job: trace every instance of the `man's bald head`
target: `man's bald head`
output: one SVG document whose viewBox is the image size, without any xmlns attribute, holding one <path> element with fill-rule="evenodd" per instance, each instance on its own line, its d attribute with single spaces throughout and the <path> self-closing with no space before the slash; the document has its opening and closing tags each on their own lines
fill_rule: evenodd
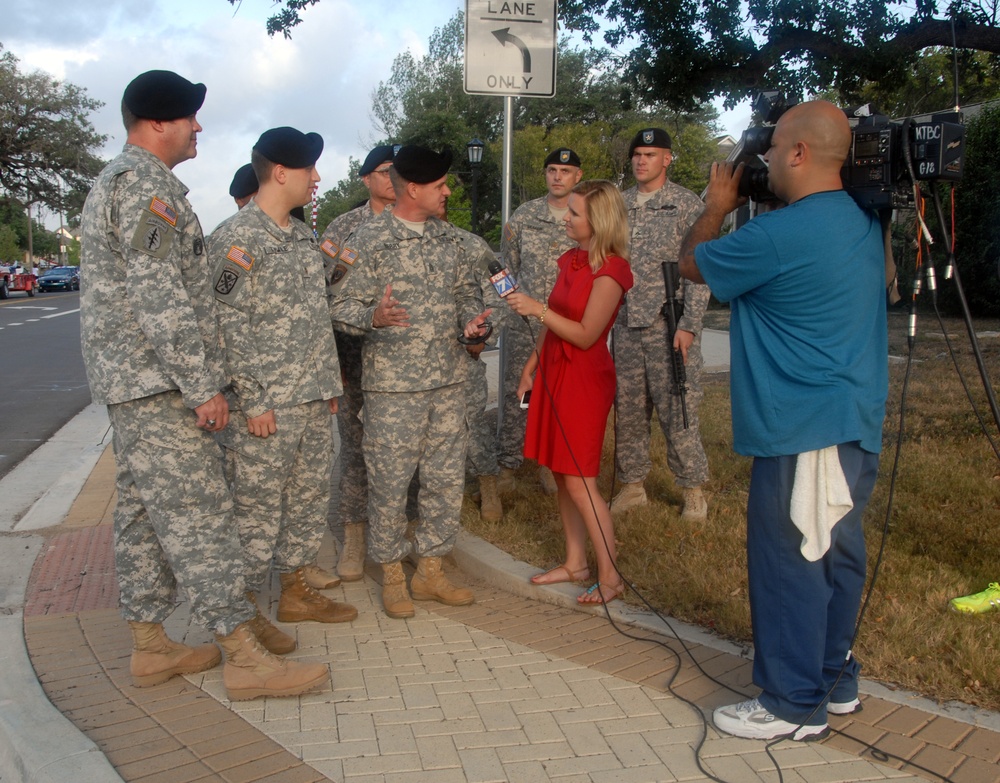
<svg viewBox="0 0 1000 783">
<path fill-rule="evenodd" d="M 769 181 L 772 189 L 780 198 L 789 203 L 814 192 L 841 188 L 840 171 L 851 147 L 851 131 L 847 118 L 843 111 L 828 101 L 818 100 L 796 105 L 783 114 L 776 126 L 772 139 L 772 146 L 765 157 L 770 167 Z"/>
</svg>

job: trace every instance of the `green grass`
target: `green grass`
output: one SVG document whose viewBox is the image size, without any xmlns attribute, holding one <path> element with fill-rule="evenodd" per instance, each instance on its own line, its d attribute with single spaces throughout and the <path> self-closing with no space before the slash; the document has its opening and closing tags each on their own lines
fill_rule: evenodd
<svg viewBox="0 0 1000 783">
<path fill-rule="evenodd" d="M 948 611 L 948 598 L 983 590 L 989 582 L 1000 580 L 1000 463 L 976 420 L 935 321 L 926 317 L 921 321 L 906 408 L 905 431 L 884 560 L 856 648 L 865 677 L 912 690 L 939 701 L 956 700 L 994 710 L 1000 709 L 1000 613 L 969 616 Z M 709 628 L 730 639 L 744 643 L 751 640 L 745 556 L 745 509 L 751 461 L 732 452 L 728 378 L 708 377 L 701 411 L 702 435 L 711 468 L 709 520 L 702 526 L 680 522 L 680 493 L 666 467 L 664 442 L 655 425 L 652 452 L 653 470 L 645 483 L 651 504 L 627 513 L 616 525 L 620 569 L 656 607 L 677 618 Z M 463 510 L 463 526 L 518 558 L 539 567 L 550 567 L 562 561 L 563 547 L 555 500 L 541 494 L 533 462 L 521 467 L 515 492 L 504 497 L 505 517 L 500 523 L 481 523 L 475 505 L 468 499 Z M 866 513 L 870 576 L 882 537 L 899 421 L 900 401 L 905 365 L 893 362 L 890 368 L 890 392 L 879 481 Z M 993 439 L 999 440 L 962 322 L 950 319 L 946 324 L 958 354 L 958 360 Z M 977 321 L 987 371 L 996 382 L 1000 363 L 999 323 Z M 894 314 L 890 318 L 890 352 L 900 357 L 906 353 L 905 318 Z M 613 428 L 609 422 L 600 487 L 606 498 L 611 492 Z"/>
</svg>

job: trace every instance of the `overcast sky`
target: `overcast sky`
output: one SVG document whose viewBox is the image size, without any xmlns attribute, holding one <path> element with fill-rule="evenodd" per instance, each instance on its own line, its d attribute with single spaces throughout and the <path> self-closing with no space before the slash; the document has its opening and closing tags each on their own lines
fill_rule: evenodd
<svg viewBox="0 0 1000 783">
<path fill-rule="evenodd" d="M 110 160 L 125 143 L 119 108 L 123 89 L 134 76 L 149 69 L 169 69 L 209 88 L 198 118 L 203 127 L 197 158 L 179 165 L 174 172 L 190 187 L 189 197 L 207 234 L 236 208 L 227 192 L 233 172 L 249 159 L 250 149 L 262 131 L 282 124 L 322 134 L 326 144 L 318 164 L 321 193 L 347 175 L 349 157 L 362 158 L 380 135 L 372 126 L 370 93 L 375 85 L 389 76 L 393 58 L 406 49 L 423 56 L 431 33 L 466 6 L 464 0 L 323 0 L 305 13 L 291 40 L 267 37 L 265 22 L 275 8 L 270 0 L 244 0 L 237 11 L 225 0 L 175 0 L 160 4 L 137 0 L 5 0 L 0 42 L 19 59 L 22 71 L 41 69 L 87 89 L 88 95 L 106 104 L 91 117 L 97 131 L 110 137 L 101 155 Z M 725 120 L 739 123 L 729 131 L 737 135 L 748 115 Z"/>
</svg>

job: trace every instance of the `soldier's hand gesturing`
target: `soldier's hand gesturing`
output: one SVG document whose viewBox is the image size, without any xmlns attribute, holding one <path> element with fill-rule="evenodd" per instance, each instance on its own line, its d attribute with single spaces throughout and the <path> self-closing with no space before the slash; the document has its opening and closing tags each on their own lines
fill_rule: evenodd
<svg viewBox="0 0 1000 783">
<path fill-rule="evenodd" d="M 406 327 L 410 325 L 407 311 L 392 295 L 392 284 L 386 286 L 384 294 L 373 314 L 372 323 L 373 328 L 379 328 L 392 326 L 401 327 Z"/>
</svg>

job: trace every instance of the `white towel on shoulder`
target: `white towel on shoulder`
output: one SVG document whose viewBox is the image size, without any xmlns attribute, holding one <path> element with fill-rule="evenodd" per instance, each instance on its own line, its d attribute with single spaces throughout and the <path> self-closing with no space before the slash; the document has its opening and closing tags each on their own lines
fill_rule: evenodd
<svg viewBox="0 0 1000 783">
<path fill-rule="evenodd" d="M 831 531 L 835 524 L 853 508 L 853 500 L 841 465 L 837 445 L 799 454 L 797 458 L 790 510 L 791 519 L 803 536 L 800 551 L 807 560 L 813 562 L 822 558 L 829 548 L 831 540 Z"/>
</svg>

